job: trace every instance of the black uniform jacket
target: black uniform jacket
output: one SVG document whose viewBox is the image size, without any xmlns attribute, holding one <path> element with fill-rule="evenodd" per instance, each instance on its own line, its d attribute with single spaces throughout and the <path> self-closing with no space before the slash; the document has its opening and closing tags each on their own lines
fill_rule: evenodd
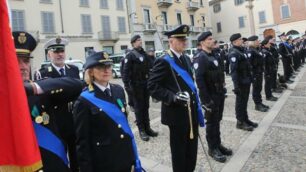
<svg viewBox="0 0 306 172">
<path fill-rule="evenodd" d="M 201 102 L 204 104 L 208 104 L 209 102 L 213 100 L 212 97 L 214 95 L 224 95 L 224 86 L 225 78 L 223 70 L 221 60 L 222 62 L 222 59 L 215 56 L 212 53 L 208 54 L 207 52 L 203 51 L 199 53 L 199 57 L 195 60 L 194 65 L 194 66 L 196 73 L 196 77 L 197 85 L 199 89 Z"/>
<path fill-rule="evenodd" d="M 64 77 L 62 78 L 51 78 L 35 81 L 41 88 L 45 92 L 41 95 L 35 96 L 28 96 L 29 108 L 31 112 L 35 106 L 38 110 L 39 114 L 45 112 L 50 116 L 49 124 L 43 125 L 45 124 L 39 124 L 47 128 L 63 142 L 60 136 L 57 125 L 55 116 L 56 110 L 60 104 L 67 103 L 67 102 L 77 98 L 81 92 L 83 83 L 81 81 L 70 78 Z M 51 152 L 41 147 L 40 148 L 42 159 L 44 172 L 63 172 L 70 171 L 64 163 L 58 156 Z M 32 120 L 35 121 L 35 117 L 32 116 Z"/>
<path fill-rule="evenodd" d="M 124 64 L 123 71 L 122 79 L 126 88 L 127 87 L 133 88 L 139 86 L 146 86 L 148 77 L 149 77 L 150 65 L 151 60 L 149 58 L 146 53 L 142 48 L 140 49 L 135 49 L 135 47 L 132 51 L 127 54 L 124 60 Z"/>
<path fill-rule="evenodd" d="M 180 91 L 187 91 L 191 97 L 191 105 L 192 119 L 193 123 L 198 124 L 197 113 L 196 107 L 197 108 L 196 98 L 194 94 L 185 82 L 180 75 L 175 72 L 175 70 L 171 70 L 170 64 L 164 59 L 165 55 L 156 60 L 153 67 L 151 74 L 150 72 L 150 77 L 148 81 L 148 88 L 152 97 L 158 100 L 162 101 L 161 114 L 161 120 L 163 124 L 168 125 L 180 125 L 189 126 L 188 111 L 187 106 L 179 105 L 174 102 L 174 98 L 176 93 Z M 175 54 L 171 52 L 170 55 L 175 61 L 175 63 L 186 70 L 193 79 L 193 74 L 191 66 L 191 62 L 188 56 L 184 55 L 179 58 L 184 58 L 187 66 L 185 67 Z"/>
<path fill-rule="evenodd" d="M 234 86 L 234 90 L 239 89 L 239 86 L 242 85 L 246 85 L 251 84 L 252 81 L 251 64 L 250 64 L 248 56 L 245 54 L 244 49 L 243 47 L 237 47 L 235 46 L 230 50 L 229 57 L 231 68 L 231 73 L 232 79 Z"/>
<path fill-rule="evenodd" d="M 74 133 L 73 124 L 72 114 L 73 102 L 76 99 L 72 99 L 71 101 L 64 104 L 59 105 L 59 106 L 56 113 L 58 119 L 58 124 L 57 124 L 62 135 L 62 136 L 66 138 L 66 136 L 71 135 Z M 38 75 L 41 78 L 57 78 L 61 77 L 61 76 L 57 70 L 50 64 L 40 69 L 39 72 L 34 75 L 36 79 Z M 79 71 L 77 67 L 73 65 L 70 65 L 66 64 L 65 67 L 65 73 L 67 77 L 75 78 L 76 79 L 80 79 L 79 75 Z"/>
<path fill-rule="evenodd" d="M 77 100 L 74 107 L 73 114 L 76 131 L 76 138 L 78 160 L 81 172 L 100 172 L 105 171 L 114 172 L 129 168 L 131 167 L 135 160 L 130 136 L 125 133 L 119 124 L 115 123 L 104 111 L 93 104 L 86 99 L 80 96 Z M 94 85 L 94 95 L 98 98 L 117 105 L 121 109 L 116 100 L 120 99 L 126 108 L 124 89 L 120 85 L 110 84 L 111 93 L 112 97 L 108 97 L 101 89 Z"/>
</svg>

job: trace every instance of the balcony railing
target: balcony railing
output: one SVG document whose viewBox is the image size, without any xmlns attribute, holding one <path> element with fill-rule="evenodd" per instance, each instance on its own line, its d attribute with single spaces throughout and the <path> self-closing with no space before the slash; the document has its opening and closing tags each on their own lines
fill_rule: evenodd
<svg viewBox="0 0 306 172">
<path fill-rule="evenodd" d="M 154 24 L 150 23 L 147 23 L 143 25 L 144 29 L 144 32 L 156 32 L 156 28 Z"/>
<path fill-rule="evenodd" d="M 205 28 L 204 27 L 200 27 L 190 26 L 190 32 L 195 33 L 200 33 L 205 31 Z"/>
<path fill-rule="evenodd" d="M 118 41 L 119 39 L 119 33 L 117 32 L 104 31 L 100 31 L 99 33 L 98 31 L 98 39 L 101 41 Z"/>
<path fill-rule="evenodd" d="M 192 11 L 197 11 L 200 7 L 199 2 L 187 2 L 187 10 Z"/>
<path fill-rule="evenodd" d="M 175 26 L 171 25 L 163 24 L 165 25 L 161 25 L 161 30 L 162 32 L 166 32 L 171 30 L 174 29 Z"/>
<path fill-rule="evenodd" d="M 173 0 L 158 0 L 157 3 L 157 4 L 159 7 L 163 7 L 167 8 L 173 4 Z"/>
</svg>

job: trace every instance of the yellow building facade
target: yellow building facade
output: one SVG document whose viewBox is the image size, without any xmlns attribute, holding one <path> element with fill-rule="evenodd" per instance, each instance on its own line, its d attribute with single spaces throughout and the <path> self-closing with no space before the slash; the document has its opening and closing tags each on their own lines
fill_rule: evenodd
<svg viewBox="0 0 306 172">
<path fill-rule="evenodd" d="M 189 37 L 189 47 L 195 47 L 197 42 L 197 36 L 202 32 L 210 29 L 210 22 L 208 8 L 208 0 L 129 0 L 128 4 L 129 6 L 129 10 L 130 28 L 133 35 L 138 34 L 142 36 L 143 42 L 143 47 L 147 50 L 151 48 L 158 50 L 168 49 L 168 39 L 162 34 L 169 30 L 173 29 L 179 25 L 184 24 L 189 25 L 191 31 Z"/>
</svg>

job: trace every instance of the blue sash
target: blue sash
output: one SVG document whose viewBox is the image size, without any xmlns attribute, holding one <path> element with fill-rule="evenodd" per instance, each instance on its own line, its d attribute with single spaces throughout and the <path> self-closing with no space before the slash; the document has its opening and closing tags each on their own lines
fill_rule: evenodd
<svg viewBox="0 0 306 172">
<path fill-rule="evenodd" d="M 142 171 L 141 162 L 140 162 L 137 150 L 136 144 L 133 133 L 129 126 L 128 122 L 125 116 L 116 105 L 113 104 L 95 97 L 94 94 L 86 90 L 81 93 L 82 98 L 83 97 L 92 103 L 99 108 L 103 109 L 104 112 L 116 123 L 121 125 L 124 132 L 130 136 L 132 141 L 134 155 L 135 155 L 136 162 L 135 163 L 135 172 L 140 172 Z"/>
<path fill-rule="evenodd" d="M 196 87 L 195 86 L 193 79 L 190 76 L 188 72 L 180 67 L 176 64 L 173 58 L 171 58 L 169 54 L 166 54 L 164 58 L 170 65 L 182 78 L 192 91 L 195 95 L 196 96 L 196 100 L 198 107 L 197 105 L 198 118 L 199 124 L 202 128 L 203 127 L 205 126 L 204 121 L 204 114 L 203 114 L 199 98 Z"/>
<path fill-rule="evenodd" d="M 45 127 L 34 122 L 32 122 L 33 124 L 39 146 L 55 154 L 60 158 L 61 158 L 64 163 L 68 166 L 68 161 L 67 156 L 64 145 L 63 144 L 59 138 L 55 135 L 48 129 Z"/>
<path fill-rule="evenodd" d="M 283 42 L 283 43 L 287 48 L 292 49 L 294 48 L 286 42 Z"/>
</svg>

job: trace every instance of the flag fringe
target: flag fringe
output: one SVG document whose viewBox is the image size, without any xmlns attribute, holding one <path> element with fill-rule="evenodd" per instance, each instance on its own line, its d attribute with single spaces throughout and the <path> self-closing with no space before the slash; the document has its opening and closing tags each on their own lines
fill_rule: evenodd
<svg viewBox="0 0 306 172">
<path fill-rule="evenodd" d="M 20 167 L 22 166 L 6 165 L 2 166 L 1 164 L 0 168 L 0 172 L 34 172 L 40 170 L 42 167 L 42 161 L 39 161 L 35 163 L 35 164 L 27 166 L 24 166 Z"/>
</svg>

